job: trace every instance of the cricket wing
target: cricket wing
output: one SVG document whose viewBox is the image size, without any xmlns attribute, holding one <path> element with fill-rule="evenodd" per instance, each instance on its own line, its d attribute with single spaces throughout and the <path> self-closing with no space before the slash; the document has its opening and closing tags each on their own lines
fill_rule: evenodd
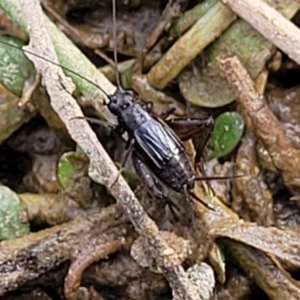
<svg viewBox="0 0 300 300">
<path fill-rule="evenodd" d="M 139 128 L 135 130 L 134 136 L 138 144 L 146 154 L 151 161 L 155 164 L 157 168 L 161 169 L 173 156 L 178 154 L 183 148 L 179 140 L 176 136 L 167 125 L 158 121 L 154 119 L 152 119 L 142 124 Z"/>
</svg>

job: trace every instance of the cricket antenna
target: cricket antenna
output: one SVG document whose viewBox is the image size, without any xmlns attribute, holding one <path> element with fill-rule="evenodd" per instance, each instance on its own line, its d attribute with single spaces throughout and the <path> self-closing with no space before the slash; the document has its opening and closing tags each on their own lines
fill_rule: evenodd
<svg viewBox="0 0 300 300">
<path fill-rule="evenodd" d="M 118 69 L 118 65 L 117 48 L 117 44 L 116 27 L 116 0 L 112 0 L 112 5 L 113 23 L 113 31 L 114 49 L 113 48 L 114 56 L 115 65 L 116 81 L 118 90 L 122 90 L 122 88 L 120 82 L 120 75 Z"/>
<path fill-rule="evenodd" d="M 8 42 L 6 42 L 1 39 L 0 43 L 1 43 L 24 52 L 29 54 L 40 59 L 44 61 L 46 61 L 52 64 L 62 68 L 64 70 L 84 80 L 92 85 L 101 91 L 105 96 L 109 98 L 110 95 L 103 90 L 100 86 L 91 80 L 83 76 L 69 68 L 64 66 L 49 59 L 31 51 L 27 50 L 26 50 Z"/>
</svg>

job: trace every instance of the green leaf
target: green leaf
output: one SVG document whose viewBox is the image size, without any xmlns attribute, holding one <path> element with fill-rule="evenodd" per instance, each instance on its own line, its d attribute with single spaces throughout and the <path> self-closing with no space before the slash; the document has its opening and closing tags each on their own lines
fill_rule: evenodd
<svg viewBox="0 0 300 300">
<path fill-rule="evenodd" d="M 211 139 L 212 139 L 214 150 L 213 155 L 212 153 L 211 158 L 219 158 L 224 156 L 230 153 L 236 147 L 240 140 L 242 136 L 244 128 L 244 122 L 243 118 L 239 113 L 235 112 L 227 112 L 222 114 L 215 120 L 215 124 Z"/>
<path fill-rule="evenodd" d="M 84 154 L 83 153 L 73 152 L 68 152 L 63 154 L 59 161 L 58 166 L 57 173 L 58 179 L 62 187 L 65 189 L 73 182 L 74 178 L 77 178 L 78 176 L 82 176 L 86 173 L 87 173 L 88 164 L 88 160 Z"/>
<path fill-rule="evenodd" d="M 23 87 L 26 80 L 33 74 L 35 70 L 33 65 L 31 61 L 27 58 L 21 48 L 25 44 L 22 40 L 12 37 L 0 36 L 0 42 L 10 43 L 10 44 L 21 49 L 14 48 L 8 45 L 0 43 L 0 82 L 10 91 L 14 94 L 19 97 L 22 95 Z"/>
<path fill-rule="evenodd" d="M 26 215 L 24 206 L 15 192 L 4 186 L 0 186 L 0 240 L 9 240 L 21 237 L 25 235 L 29 234 L 30 230 L 29 224 L 27 219 L 25 220 Z"/>
</svg>

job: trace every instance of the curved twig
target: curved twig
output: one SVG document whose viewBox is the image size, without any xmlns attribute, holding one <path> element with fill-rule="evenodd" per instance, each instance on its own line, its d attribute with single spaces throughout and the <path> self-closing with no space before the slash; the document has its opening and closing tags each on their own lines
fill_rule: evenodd
<svg viewBox="0 0 300 300">
<path fill-rule="evenodd" d="M 93 263 L 105 258 L 109 255 L 119 250 L 123 246 L 123 241 L 115 241 L 107 241 L 99 245 L 94 245 L 83 251 L 73 262 L 70 267 L 67 275 L 65 279 L 64 290 L 65 295 L 66 299 L 71 300 L 76 299 L 76 294 L 80 285 L 81 280 L 84 270 Z"/>
</svg>

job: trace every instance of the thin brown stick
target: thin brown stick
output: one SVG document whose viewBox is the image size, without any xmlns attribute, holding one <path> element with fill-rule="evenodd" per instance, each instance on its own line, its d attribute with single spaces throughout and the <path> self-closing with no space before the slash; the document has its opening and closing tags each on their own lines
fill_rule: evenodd
<svg viewBox="0 0 300 300">
<path fill-rule="evenodd" d="M 269 153 L 277 170 L 281 173 L 285 184 L 294 195 L 300 194 L 300 152 L 293 147 L 290 140 L 286 136 L 281 125 L 267 105 L 263 96 L 258 93 L 255 88 L 255 85 L 250 76 L 237 57 L 225 57 L 220 59 L 219 60 L 219 64 L 226 76 L 228 81 L 235 91 L 242 106 L 250 117 L 257 136 L 261 139 Z"/>
<path fill-rule="evenodd" d="M 50 65 L 43 61 L 30 57 L 34 63 L 38 72 L 42 74 L 44 84 L 50 96 L 52 106 L 66 126 L 72 138 L 84 151 L 99 174 L 107 184 L 118 174 L 117 169 L 91 129 L 86 120 L 75 118 L 83 115 L 75 100 L 71 96 L 72 86 L 65 76 L 60 68 L 54 65 Z M 134 225 L 139 234 L 146 237 L 153 257 L 167 278 L 173 291 L 175 299 L 194 299 L 198 298 L 197 292 L 188 279 L 182 267 L 178 265 L 174 265 L 174 257 L 175 253 L 162 238 L 156 225 L 147 215 L 132 191 L 122 176 L 120 176 L 116 183 L 110 190 L 111 194 L 113 195 L 127 216 Z M 24 20 L 27 25 L 28 31 L 30 35 L 30 48 L 33 52 L 41 54 L 56 62 L 57 60 L 52 43 L 44 23 L 44 16 L 38 0 L 20 0 Z"/>
<path fill-rule="evenodd" d="M 244 0 L 240 1 L 234 0 L 220 0 L 265 37 L 265 38 L 269 40 L 280 49 L 284 52 L 293 60 L 300 65 L 300 30 L 291 22 L 285 18 L 275 9 L 267 4 L 260 0 Z M 300 6 L 295 0 L 295 4 L 291 3 L 290 5 Z"/>
</svg>

